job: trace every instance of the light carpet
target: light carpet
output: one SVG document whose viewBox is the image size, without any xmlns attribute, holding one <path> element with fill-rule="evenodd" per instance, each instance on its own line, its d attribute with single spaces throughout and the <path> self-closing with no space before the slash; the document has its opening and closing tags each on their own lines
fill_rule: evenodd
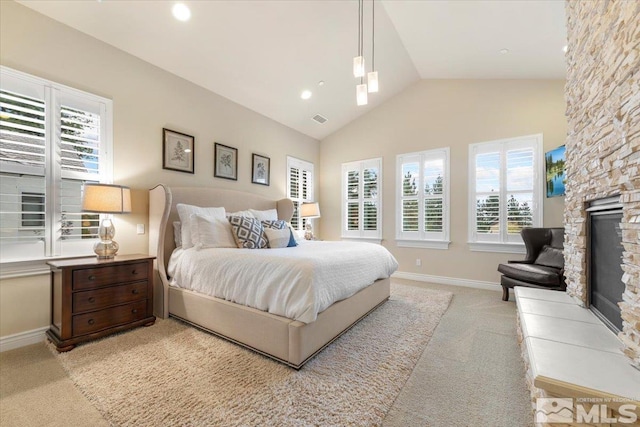
<svg viewBox="0 0 640 427">
<path fill-rule="evenodd" d="M 226 426 L 247 425 L 301 426 L 310 425 L 371 426 L 380 425 L 425 348 L 452 298 L 451 293 L 392 284 L 391 298 L 309 362 L 299 372 L 251 351 L 172 319 L 160 320 L 153 327 L 141 328 L 80 346 L 69 352 L 59 354 L 49 345 L 75 384 L 113 426 L 207 425 Z"/>
</svg>

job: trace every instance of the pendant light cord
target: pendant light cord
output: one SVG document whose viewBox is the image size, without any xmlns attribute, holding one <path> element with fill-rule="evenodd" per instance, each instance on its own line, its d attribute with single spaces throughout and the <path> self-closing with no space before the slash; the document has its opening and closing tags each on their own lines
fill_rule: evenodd
<svg viewBox="0 0 640 427">
<path fill-rule="evenodd" d="M 372 0 L 372 60 L 371 71 L 375 71 L 375 0 Z"/>
</svg>

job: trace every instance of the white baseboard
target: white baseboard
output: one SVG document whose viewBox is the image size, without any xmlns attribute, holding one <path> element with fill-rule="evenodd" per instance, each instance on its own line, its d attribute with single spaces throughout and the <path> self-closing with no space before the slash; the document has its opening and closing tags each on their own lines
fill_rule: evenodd
<svg viewBox="0 0 640 427">
<path fill-rule="evenodd" d="M 48 326 L 3 337 L 0 337 L 0 352 L 2 352 L 18 348 L 33 344 L 39 343 L 45 340 L 46 336 L 45 333 L 49 328 Z"/>
<path fill-rule="evenodd" d="M 397 271 L 391 276 L 394 278 L 418 281 L 446 285 L 460 286 L 478 289 L 503 292 L 500 284 L 491 282 L 474 280 L 431 275 L 415 273 Z M 513 292 L 511 288 L 509 292 Z"/>
</svg>

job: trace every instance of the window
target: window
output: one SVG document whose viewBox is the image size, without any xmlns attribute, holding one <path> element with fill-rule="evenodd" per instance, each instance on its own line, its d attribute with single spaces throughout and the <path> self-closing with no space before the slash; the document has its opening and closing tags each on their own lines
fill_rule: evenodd
<svg viewBox="0 0 640 427">
<path fill-rule="evenodd" d="M 360 161 L 342 164 L 342 238 L 374 239 L 378 241 L 382 240 L 381 213 L 381 188 L 382 158 Z"/>
<path fill-rule="evenodd" d="M 310 202 L 314 201 L 314 165 L 309 162 L 288 156 L 287 159 L 287 195 L 293 201 L 294 207 L 294 212 L 291 220 L 291 224 L 294 230 L 303 231 L 306 224 L 307 219 L 300 218 L 300 205 L 305 202 Z"/>
<path fill-rule="evenodd" d="M 0 246 L 3 262 L 41 259 L 47 257 L 90 254 L 98 225 L 98 215 L 81 213 L 82 186 L 86 182 L 109 182 L 111 175 L 111 101 L 7 68 L 3 66 L 0 70 Z"/>
<path fill-rule="evenodd" d="M 525 227 L 539 227 L 542 223 L 542 179 L 539 174 L 542 169 L 542 134 L 482 143 L 471 144 L 469 148 L 469 242 L 472 250 L 503 252 L 523 252 L 522 240 L 520 236 L 521 229 Z"/>
<path fill-rule="evenodd" d="M 449 148 L 442 148 L 433 150 L 397 155 L 397 210 L 396 237 L 398 246 L 411 247 L 419 247 L 439 249 L 448 249 L 449 241 Z"/>
</svg>

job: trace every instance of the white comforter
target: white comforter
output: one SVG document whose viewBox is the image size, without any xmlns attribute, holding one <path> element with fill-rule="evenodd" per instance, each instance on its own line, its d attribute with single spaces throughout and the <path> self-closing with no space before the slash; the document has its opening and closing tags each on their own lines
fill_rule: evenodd
<svg viewBox="0 0 640 427">
<path fill-rule="evenodd" d="M 315 321 L 317 315 L 335 302 L 349 297 L 379 279 L 389 277 L 398 267 L 397 261 L 384 247 L 375 244 L 354 242 L 334 242 L 312 241 L 292 248 L 274 249 L 235 249 L 219 248 L 198 250 L 194 248 L 174 250 L 167 270 L 172 279 L 172 285 L 188 289 L 307 323 Z"/>
</svg>

